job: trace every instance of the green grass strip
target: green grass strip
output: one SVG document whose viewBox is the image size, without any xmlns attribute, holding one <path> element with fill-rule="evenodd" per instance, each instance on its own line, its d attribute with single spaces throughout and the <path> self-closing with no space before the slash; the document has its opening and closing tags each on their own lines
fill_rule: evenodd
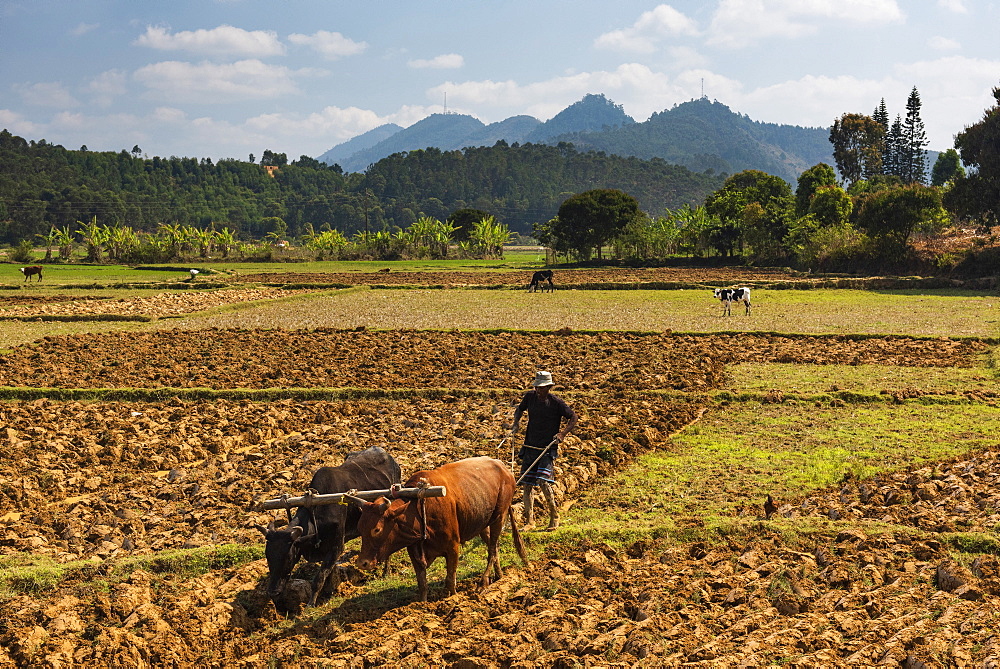
<svg viewBox="0 0 1000 669">
<path fill-rule="evenodd" d="M 59 563 L 47 557 L 38 557 L 25 554 L 0 557 L 0 600 L 21 594 L 36 594 L 51 590 L 68 580 L 80 578 L 95 582 L 115 582 L 123 580 L 136 570 L 142 570 L 157 574 L 175 574 L 184 578 L 197 577 L 213 570 L 234 567 L 263 558 L 263 544 L 221 544 L 188 549 L 171 549 L 152 554 L 102 560 L 96 557 L 90 559 Z"/>
</svg>

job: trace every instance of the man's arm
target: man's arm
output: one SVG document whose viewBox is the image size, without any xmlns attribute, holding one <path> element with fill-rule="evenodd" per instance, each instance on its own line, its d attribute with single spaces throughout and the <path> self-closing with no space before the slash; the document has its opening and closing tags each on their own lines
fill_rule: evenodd
<svg viewBox="0 0 1000 669">
<path fill-rule="evenodd" d="M 578 416 L 567 404 L 566 409 L 568 413 L 566 425 L 561 431 L 554 436 L 561 442 L 576 428 L 578 421 Z"/>
<path fill-rule="evenodd" d="M 510 433 L 512 436 L 516 434 L 518 428 L 519 422 L 524 410 L 521 406 L 518 406 L 514 413 L 512 424 L 511 426 Z"/>
</svg>

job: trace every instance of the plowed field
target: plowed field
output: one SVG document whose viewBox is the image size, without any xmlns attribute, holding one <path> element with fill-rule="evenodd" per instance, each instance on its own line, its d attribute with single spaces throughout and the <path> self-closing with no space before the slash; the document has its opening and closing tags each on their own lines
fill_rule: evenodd
<svg viewBox="0 0 1000 669">
<path fill-rule="evenodd" d="M 0 356 L 0 385 L 26 388 L 358 388 L 365 399 L 257 402 L 224 400 L 144 402 L 5 401 L 0 409 L 0 570 L 43 558 L 62 565 L 80 563 L 54 586 L 30 593 L 27 582 L 0 604 L 0 666 L 39 667 L 295 667 L 448 666 L 457 668 L 631 666 L 1000 666 L 1000 455 L 994 450 L 865 481 L 849 480 L 806 497 L 786 500 L 766 519 L 755 488 L 718 530 L 687 510 L 662 520 L 663 534 L 621 526 L 614 537 L 564 528 L 543 546 L 529 533 L 537 557 L 527 568 L 505 556 L 506 577 L 481 592 L 477 579 L 461 578 L 458 595 L 446 598 L 432 577 L 431 603 L 395 606 L 412 592 L 374 592 L 368 577 L 351 568 L 334 600 L 304 611 L 292 600 L 277 608 L 262 591 L 265 561 L 217 565 L 198 577 L 171 572 L 163 550 L 263 543 L 253 526 L 273 516 L 249 510 L 255 500 L 303 490 L 315 469 L 371 444 L 386 447 L 405 474 L 476 454 L 509 460 L 511 443 L 500 445 L 527 374 L 548 367 L 582 419 L 560 453 L 557 492 L 561 502 L 604 516 L 618 503 L 613 489 L 594 494 L 604 479 L 649 450 L 677 448 L 669 437 L 707 412 L 724 412 L 704 392 L 722 387 L 729 363 L 770 362 L 828 365 L 971 366 L 988 348 L 982 341 L 944 338 L 531 332 L 300 330 L 268 329 L 128 332 L 46 337 Z M 412 584 L 412 569 L 398 556 L 392 571 Z M 143 570 L 115 571 L 140 558 L 150 559 Z M 412 389 L 412 399 L 385 398 L 392 389 Z M 683 390 L 667 399 L 638 391 Z M 655 504 L 634 514 L 656 514 Z"/>
<path fill-rule="evenodd" d="M 164 292 L 146 297 L 130 297 L 110 298 L 94 296 L 63 296 L 53 295 L 0 297 L 0 317 L 17 318 L 32 318 L 49 315 L 68 316 L 88 316 L 109 314 L 160 317 L 181 315 L 235 303 L 274 299 L 304 292 L 268 287 L 258 288 L 237 288 L 209 291 Z"/>
<path fill-rule="evenodd" d="M 994 556 L 960 565 L 948 557 L 944 531 L 987 531 L 999 521 L 1000 458 L 993 452 L 978 457 L 842 487 L 778 509 L 773 521 L 747 519 L 746 534 L 710 547 L 700 543 L 674 547 L 642 539 L 621 550 L 587 539 L 526 567 L 507 566 L 507 577 L 481 592 L 473 579 L 461 581 L 457 596 L 392 609 L 346 582 L 340 589 L 346 603 L 321 614 L 284 620 L 257 587 L 267 570 L 262 561 L 184 579 L 139 570 L 106 590 L 87 587 L 87 580 L 104 576 L 98 567 L 42 596 L 23 595 L 6 602 L 0 617 L 0 662 L 21 666 L 285 666 L 659 666 L 692 663 L 707 666 L 757 666 L 792 661 L 801 666 L 874 664 L 988 666 L 1000 659 L 1000 565 Z M 4 505 L 18 508 L 0 539 L 4 552 L 31 550 L 61 560 L 85 556 L 120 557 L 166 547 L 260 540 L 247 523 L 267 519 L 242 510 L 252 498 L 302 486 L 317 463 L 370 443 L 386 443 L 407 472 L 477 451 L 499 436 L 499 418 L 510 408 L 478 400 L 458 399 L 439 402 L 325 403 L 266 406 L 241 403 L 55 404 L 44 401 L 4 406 L 5 446 L 22 454 L 29 467 L 5 468 Z M 629 408 L 590 399 L 579 436 L 569 441 L 562 476 L 568 493 L 614 467 L 596 454 L 598 445 L 608 445 L 623 459 L 661 443 L 668 432 L 697 415 L 696 405 L 651 403 Z M 817 543 L 805 545 L 786 539 L 782 523 L 809 522 L 817 527 Z M 637 440 L 610 437 L 612 413 L 633 424 L 652 424 Z M 869 533 L 830 518 L 870 519 Z M 410 572 L 397 558 L 394 569 Z"/>
<path fill-rule="evenodd" d="M 883 364 L 913 366 L 965 366 L 987 346 L 977 340 L 921 339 L 902 337 L 792 337 L 776 335 L 697 335 L 602 333 L 488 333 L 405 331 L 339 331 L 225 330 L 171 331 L 50 337 L 0 356 L 0 386 L 59 387 L 71 388 L 138 387 L 280 388 L 285 387 L 452 388 L 519 388 L 526 369 L 549 368 L 566 388 L 583 391 L 594 388 L 704 390 L 720 387 L 724 364 L 743 362 L 792 362 L 822 364 Z"/>
<path fill-rule="evenodd" d="M 237 277 L 239 281 L 292 284 L 318 283 L 324 284 L 371 285 L 439 285 L 462 286 L 528 286 L 533 272 L 499 272 L 479 271 L 475 272 L 455 270 L 416 272 L 403 271 L 349 272 L 324 273 L 284 272 L 243 274 Z M 808 281 L 809 279 L 780 269 L 762 268 L 727 268 L 644 268 L 556 270 L 554 280 L 557 287 L 561 284 L 595 284 L 658 283 L 662 282 L 694 284 L 762 283 L 781 281 Z"/>
</svg>

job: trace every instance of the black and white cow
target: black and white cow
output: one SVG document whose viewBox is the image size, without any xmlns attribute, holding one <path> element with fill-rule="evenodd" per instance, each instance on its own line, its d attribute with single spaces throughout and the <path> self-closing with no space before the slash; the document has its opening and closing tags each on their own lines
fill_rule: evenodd
<svg viewBox="0 0 1000 669">
<path fill-rule="evenodd" d="M 749 315 L 751 311 L 750 289 L 745 287 L 739 288 L 726 288 L 724 289 L 716 288 L 713 295 L 723 303 L 723 315 L 731 315 L 731 306 L 733 302 L 743 302 L 745 306 L 745 315 Z"/>
<path fill-rule="evenodd" d="M 535 292 L 541 288 L 542 293 L 546 291 L 546 285 L 547 283 L 549 293 L 554 291 L 553 274 L 553 270 L 541 270 L 533 273 L 531 280 L 528 287 L 528 292 Z"/>
</svg>

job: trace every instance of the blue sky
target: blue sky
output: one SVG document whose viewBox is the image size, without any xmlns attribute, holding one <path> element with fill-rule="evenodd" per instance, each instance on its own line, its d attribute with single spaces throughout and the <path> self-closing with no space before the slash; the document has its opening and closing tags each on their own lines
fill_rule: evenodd
<svg viewBox="0 0 1000 669">
<path fill-rule="evenodd" d="M 356 1 L 313 0 L 0 0 L 0 126 L 28 139 L 45 139 L 71 149 L 122 150 L 138 145 L 146 155 L 243 158 L 270 149 L 290 157 L 317 154 L 388 121 L 407 126 L 441 109 L 470 114 L 488 124 L 521 113 L 545 120 L 589 93 L 603 93 L 638 121 L 683 102 L 704 95 L 760 121 L 826 128 L 843 112 L 871 113 L 884 96 L 891 118 L 903 114 L 911 87 L 918 87 L 931 150 L 950 148 L 955 134 L 978 120 L 993 101 L 990 90 L 1000 84 L 1000 2 L 968 0 L 682 0 L 660 4 L 635 0 Z"/>
</svg>

